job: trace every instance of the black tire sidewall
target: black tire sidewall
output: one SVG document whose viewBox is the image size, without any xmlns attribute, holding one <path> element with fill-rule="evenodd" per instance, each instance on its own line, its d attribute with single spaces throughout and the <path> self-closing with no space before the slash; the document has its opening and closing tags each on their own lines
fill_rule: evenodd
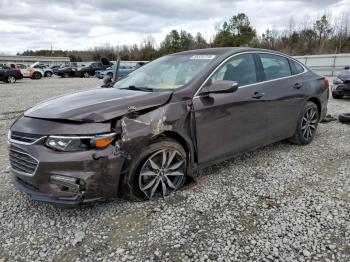
<svg viewBox="0 0 350 262">
<path fill-rule="evenodd" d="M 342 113 L 344 114 L 340 114 L 338 117 L 339 122 L 350 124 L 350 113 Z"/>
<path fill-rule="evenodd" d="M 308 101 L 305 105 L 300 116 L 298 122 L 297 129 L 296 131 L 300 141 L 299 140 L 300 144 L 305 145 L 311 143 L 317 131 L 318 124 L 320 117 L 319 112 L 317 106 L 314 102 Z M 316 124 L 315 125 L 316 129 L 313 135 L 310 139 L 306 139 L 303 137 L 301 123 L 302 123 L 302 119 L 307 109 L 311 108 L 309 107 L 312 107 L 316 109 L 318 120 Z"/>
<path fill-rule="evenodd" d="M 139 189 L 139 180 L 140 170 L 142 166 L 149 156 L 159 150 L 164 149 L 174 149 L 178 151 L 182 156 L 185 161 L 185 170 L 187 170 L 188 159 L 186 152 L 182 146 L 175 140 L 168 138 L 161 138 L 150 144 L 146 147 L 134 155 L 133 159 L 130 163 L 129 173 L 125 175 L 121 184 L 121 188 L 120 189 L 123 197 L 125 197 L 130 200 L 136 201 L 140 201 L 148 199 L 144 193 Z M 185 178 L 182 182 L 185 183 L 186 175 L 185 173 Z"/>
</svg>

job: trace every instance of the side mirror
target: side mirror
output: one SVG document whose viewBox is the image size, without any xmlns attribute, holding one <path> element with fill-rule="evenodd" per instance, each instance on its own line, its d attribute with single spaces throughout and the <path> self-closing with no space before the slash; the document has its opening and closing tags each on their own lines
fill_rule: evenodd
<svg viewBox="0 0 350 262">
<path fill-rule="evenodd" d="M 207 95 L 213 93 L 232 93 L 237 91 L 238 87 L 238 83 L 235 81 L 221 80 L 223 81 L 218 81 L 205 88 L 204 89 L 200 94 L 203 95 Z"/>
<path fill-rule="evenodd" d="M 346 66 L 345 65 L 344 70 L 349 70 L 350 68 L 350 66 Z"/>
</svg>

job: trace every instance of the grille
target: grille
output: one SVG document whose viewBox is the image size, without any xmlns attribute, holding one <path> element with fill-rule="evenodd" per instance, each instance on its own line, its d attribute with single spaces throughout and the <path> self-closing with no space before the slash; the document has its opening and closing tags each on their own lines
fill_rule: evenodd
<svg viewBox="0 0 350 262">
<path fill-rule="evenodd" d="M 33 143 L 42 137 L 42 135 L 28 134 L 23 133 L 19 132 L 16 132 L 12 131 L 11 134 L 11 139 L 15 141 L 29 144 Z"/>
<path fill-rule="evenodd" d="M 345 79 L 344 84 L 349 85 L 350 85 L 350 80 L 346 80 Z"/>
<path fill-rule="evenodd" d="M 33 176 L 38 165 L 38 161 L 32 157 L 26 154 L 16 150 L 10 149 L 9 157 L 11 166 L 14 170 L 25 173 Z"/>
</svg>

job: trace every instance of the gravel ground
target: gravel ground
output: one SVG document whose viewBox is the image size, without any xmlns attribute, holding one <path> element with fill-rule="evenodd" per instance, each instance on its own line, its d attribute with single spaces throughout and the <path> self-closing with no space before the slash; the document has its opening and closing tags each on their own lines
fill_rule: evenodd
<svg viewBox="0 0 350 262">
<path fill-rule="evenodd" d="M 26 80 L 14 85 L 0 84 L 1 95 L 0 118 L 0 261 L 147 261 L 345 261 L 349 261 L 350 253 L 350 126 L 342 124 L 337 121 L 319 125 L 318 135 L 309 146 L 297 146 L 282 141 L 203 170 L 196 182 L 186 186 L 183 190 L 161 200 L 135 203 L 117 199 L 109 202 L 82 209 L 61 209 L 33 202 L 22 193 L 14 189 L 10 182 L 5 133 L 11 122 L 23 110 L 46 98 L 79 89 L 98 85 L 101 81 L 94 79 L 64 79 L 54 78 L 37 81 Z M 350 112 L 350 99 L 338 100 L 329 99 L 329 113 L 336 115 L 342 112 Z"/>
</svg>

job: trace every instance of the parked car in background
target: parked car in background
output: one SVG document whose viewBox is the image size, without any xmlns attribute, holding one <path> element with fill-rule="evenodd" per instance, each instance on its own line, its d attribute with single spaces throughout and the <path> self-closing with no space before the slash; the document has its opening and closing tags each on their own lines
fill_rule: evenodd
<svg viewBox="0 0 350 262">
<path fill-rule="evenodd" d="M 80 68 L 78 73 L 77 73 L 79 77 L 87 77 L 94 76 L 96 71 L 106 70 L 107 68 L 111 66 L 112 65 L 104 65 L 100 62 L 94 62 L 89 65 L 81 68 Z"/>
<path fill-rule="evenodd" d="M 30 66 L 31 67 L 37 69 L 41 69 L 43 72 L 44 77 L 51 77 L 53 74 L 53 70 L 46 65 L 42 64 L 41 64 L 38 62 L 35 63 Z"/>
<path fill-rule="evenodd" d="M 58 69 L 56 75 L 60 76 L 64 78 L 70 77 L 74 77 L 78 76 L 78 74 L 77 72 L 79 68 L 75 66 L 71 65 L 67 65 Z"/>
<path fill-rule="evenodd" d="M 0 64 L 0 81 L 3 81 L 7 83 L 14 83 L 18 80 L 23 78 L 23 76 L 20 70 L 11 68 L 6 65 L 2 64 Z"/>
<path fill-rule="evenodd" d="M 348 66 L 346 66 L 343 71 L 339 74 L 337 76 L 333 81 L 333 84 L 331 88 L 332 96 L 335 99 L 340 99 L 344 97 L 345 96 L 350 96 L 350 67 Z"/>
<path fill-rule="evenodd" d="M 24 64 L 18 63 L 9 63 L 8 66 L 14 69 L 16 69 L 20 70 L 23 76 L 23 77 L 30 78 L 37 80 L 42 78 L 44 76 L 44 72 L 41 69 L 37 68 L 33 68 L 28 66 Z"/>
<path fill-rule="evenodd" d="M 61 65 L 55 65 L 50 67 L 55 75 L 56 73 L 57 75 L 58 70 L 64 66 Z"/>
<path fill-rule="evenodd" d="M 118 77 L 119 79 L 124 77 L 128 75 L 130 73 L 135 70 L 135 67 L 120 66 L 118 73 Z M 99 70 L 95 72 L 95 76 L 100 79 L 102 79 L 107 75 L 112 77 L 113 75 L 113 71 L 114 71 L 112 67 L 110 67 L 105 70 Z"/>
<path fill-rule="evenodd" d="M 133 200 L 152 199 L 166 196 L 183 186 L 187 177 L 193 176 L 194 171 L 250 150 L 285 139 L 301 145 L 307 145 L 314 139 L 319 121 L 326 116 L 329 93 L 327 79 L 318 75 L 296 60 L 282 53 L 263 49 L 245 48 L 210 48 L 183 52 L 162 57 L 136 70 L 109 88 L 92 89 L 58 97 L 42 103 L 24 112 L 12 125 L 9 132 L 9 155 L 13 183 L 20 190 L 30 195 L 32 199 L 58 204 L 78 205 L 121 195 Z"/>
</svg>

